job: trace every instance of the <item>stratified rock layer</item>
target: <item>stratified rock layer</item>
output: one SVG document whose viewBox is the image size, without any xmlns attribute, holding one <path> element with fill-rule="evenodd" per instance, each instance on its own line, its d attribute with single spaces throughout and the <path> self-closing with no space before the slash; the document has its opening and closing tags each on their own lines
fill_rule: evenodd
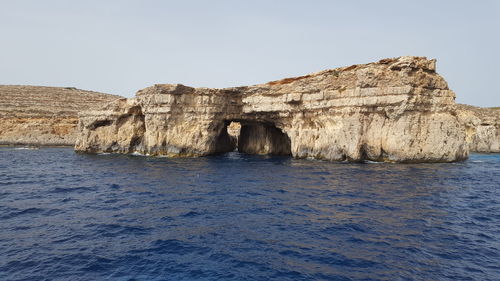
<svg viewBox="0 0 500 281">
<path fill-rule="evenodd" d="M 35 86 L 20 86 L 0 85 L 0 144 L 5 145 L 66 145 L 70 146 L 74 145 L 76 134 L 75 130 L 78 123 L 78 111 L 101 106 L 120 97 L 118 96 L 88 91 L 79 90 L 74 88 L 49 87 Z"/>
<path fill-rule="evenodd" d="M 470 140 L 470 151 L 473 152 L 492 153 L 492 152 L 496 153 L 500 152 L 500 108 L 484 108 L 460 104 L 458 106 L 461 114 L 468 114 L 468 121 L 474 129 L 474 133 Z"/>
<path fill-rule="evenodd" d="M 261 154 L 289 154 L 299 158 L 309 158 L 358 161 L 365 160 L 399 162 L 445 162 L 462 160 L 468 158 L 467 127 L 457 115 L 454 94 L 448 87 L 446 82 L 435 70 L 435 60 L 429 60 L 423 57 L 400 57 L 363 65 L 356 65 L 323 71 L 305 76 L 285 79 L 253 86 L 219 89 L 193 88 L 178 84 L 167 84 L 157 85 L 138 91 L 135 98 L 118 100 L 99 110 L 82 113 L 79 124 L 79 136 L 75 147 L 77 151 L 92 152 L 141 153 L 149 155 L 188 156 L 202 156 L 234 150 L 236 144 L 229 139 L 226 128 L 232 121 L 241 123 L 241 133 L 238 140 L 240 151 Z"/>
</svg>

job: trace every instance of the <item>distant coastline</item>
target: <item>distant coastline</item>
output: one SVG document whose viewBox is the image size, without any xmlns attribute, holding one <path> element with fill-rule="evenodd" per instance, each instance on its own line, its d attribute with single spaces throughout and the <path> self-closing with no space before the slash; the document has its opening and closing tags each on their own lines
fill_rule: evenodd
<svg viewBox="0 0 500 281">
<path fill-rule="evenodd" d="M 75 130 L 78 123 L 78 115 L 80 111 L 102 106 L 111 101 L 122 97 L 114 95 L 82 90 L 71 87 L 56 87 L 11 85 L 0 85 L 0 144 L 7 145 L 50 146 L 73 146 L 75 142 Z"/>
</svg>

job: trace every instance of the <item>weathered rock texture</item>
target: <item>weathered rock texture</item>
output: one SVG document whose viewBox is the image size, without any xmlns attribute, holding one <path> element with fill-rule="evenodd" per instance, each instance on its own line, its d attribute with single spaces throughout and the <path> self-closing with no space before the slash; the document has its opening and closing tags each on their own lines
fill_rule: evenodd
<svg viewBox="0 0 500 281">
<path fill-rule="evenodd" d="M 263 154 L 289 154 L 301 158 L 309 157 L 318 159 L 359 161 L 364 160 L 399 162 L 445 162 L 462 160 L 468 158 L 467 128 L 457 115 L 454 93 L 448 89 L 447 83 L 435 70 L 435 60 L 429 60 L 423 57 L 400 57 L 363 65 L 356 65 L 323 71 L 308 75 L 280 80 L 253 86 L 219 89 L 193 88 L 178 84 L 167 84 L 157 85 L 138 91 L 135 98 L 118 100 L 99 110 L 82 113 L 79 124 L 79 136 L 75 147 L 76 151 L 126 153 L 137 152 L 150 155 L 185 156 L 202 156 L 234 150 L 236 144 L 231 141 L 227 132 L 227 126 L 233 121 L 242 123 L 239 141 L 240 151 Z"/>
<path fill-rule="evenodd" d="M 474 128 L 473 134 L 470 139 L 469 142 L 470 151 L 487 153 L 496 152 L 496 153 L 500 152 L 500 108 L 484 108 L 460 104 L 458 106 L 461 114 L 467 118 L 463 119 L 471 125 L 468 126 Z"/>
<path fill-rule="evenodd" d="M 75 130 L 78 122 L 78 112 L 81 110 L 87 110 L 94 107 L 100 107 L 107 103 L 121 97 L 100 93 L 80 90 L 73 88 L 48 87 L 36 86 L 16 86 L 0 85 L 0 144 L 4 145 L 8 144 L 37 145 L 74 145 L 76 134 Z"/>
</svg>

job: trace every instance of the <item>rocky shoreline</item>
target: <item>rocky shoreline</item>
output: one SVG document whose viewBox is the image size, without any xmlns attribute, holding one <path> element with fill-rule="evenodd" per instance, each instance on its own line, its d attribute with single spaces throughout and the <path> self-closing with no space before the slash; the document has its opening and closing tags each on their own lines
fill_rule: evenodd
<svg viewBox="0 0 500 281">
<path fill-rule="evenodd" d="M 147 155 L 164 155 L 172 157 L 201 156 L 236 150 L 246 153 L 288 155 L 298 158 L 312 158 L 339 161 L 430 162 L 452 162 L 466 159 L 469 152 L 500 152 L 500 108 L 482 108 L 455 103 L 455 94 L 448 87 L 446 82 L 436 71 L 436 62 L 422 57 L 400 57 L 362 65 L 356 65 L 327 70 L 299 77 L 289 78 L 257 85 L 222 89 L 194 88 L 178 84 L 160 84 L 138 91 L 135 98 L 126 99 L 119 96 L 71 88 L 28 86 L 0 86 L 0 145 L 55 146 L 75 146 L 76 151 L 84 152 L 139 153 Z"/>
</svg>

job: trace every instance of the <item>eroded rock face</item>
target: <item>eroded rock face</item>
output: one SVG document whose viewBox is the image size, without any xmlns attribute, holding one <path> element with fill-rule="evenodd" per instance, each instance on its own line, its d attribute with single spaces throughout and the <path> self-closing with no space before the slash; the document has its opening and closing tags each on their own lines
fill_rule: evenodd
<svg viewBox="0 0 500 281">
<path fill-rule="evenodd" d="M 80 132 L 74 149 L 86 152 L 115 152 L 122 153 L 137 152 L 150 155 L 185 156 L 204 156 L 234 149 L 227 137 L 227 127 L 231 121 L 241 122 L 240 149 L 252 153 L 266 153 L 289 154 L 301 158 L 307 157 L 330 160 L 365 160 L 399 162 L 446 162 L 466 159 L 468 155 L 467 126 L 457 114 L 454 93 L 448 89 L 447 83 L 435 70 L 435 60 L 429 60 L 423 57 L 400 57 L 363 65 L 356 65 L 323 71 L 305 76 L 285 79 L 253 86 L 219 89 L 193 88 L 178 84 L 155 85 L 139 91 L 134 98 L 115 101 L 102 109 L 89 111 L 82 114 L 78 126 Z"/>
<path fill-rule="evenodd" d="M 458 105 L 460 113 L 464 116 L 467 116 L 466 119 L 470 124 L 469 126 L 474 128 L 469 139 L 470 145 L 470 152 L 492 153 L 496 153 L 500 152 L 500 108 L 484 108 L 460 104 Z"/>
<path fill-rule="evenodd" d="M 78 112 L 81 110 L 87 110 L 94 107 L 101 107 L 105 104 L 118 98 L 118 96 L 111 95 L 95 92 L 79 90 L 74 88 L 49 87 L 33 86 L 20 86 L 0 85 L 0 144 L 5 145 L 67 145 L 71 146 L 75 144 L 76 132 L 75 130 L 78 123 Z"/>
</svg>

